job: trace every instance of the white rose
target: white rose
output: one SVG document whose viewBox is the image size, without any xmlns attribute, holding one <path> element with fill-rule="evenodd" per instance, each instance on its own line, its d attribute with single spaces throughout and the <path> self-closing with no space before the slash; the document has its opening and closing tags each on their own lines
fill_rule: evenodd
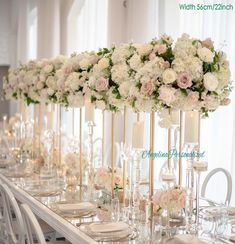
<svg viewBox="0 0 235 244">
<path fill-rule="evenodd" d="M 82 59 L 79 63 L 79 65 L 82 69 L 86 70 L 90 65 L 90 62 L 88 58 L 86 58 Z"/>
<path fill-rule="evenodd" d="M 218 86 L 219 83 L 218 80 L 215 75 L 209 72 L 205 74 L 204 77 L 203 83 L 204 83 L 205 88 L 209 91 L 215 91 Z"/>
<path fill-rule="evenodd" d="M 109 59 L 107 58 L 103 58 L 99 60 L 98 64 L 98 68 L 101 70 L 103 70 L 109 67 Z"/>
<path fill-rule="evenodd" d="M 174 82 L 177 78 L 177 74 L 176 73 L 173 69 L 169 68 L 165 70 L 162 75 L 163 81 L 165 84 L 169 84 Z"/>
<path fill-rule="evenodd" d="M 153 49 L 153 45 L 146 43 L 148 44 L 142 44 L 137 46 L 137 51 L 141 56 L 145 56 L 150 54 Z"/>
<path fill-rule="evenodd" d="M 46 81 L 46 85 L 51 88 L 54 89 L 56 89 L 57 88 L 57 84 L 55 78 L 53 76 L 49 76 Z"/>
<path fill-rule="evenodd" d="M 197 53 L 200 59 L 205 62 L 210 63 L 214 62 L 213 61 L 214 55 L 212 52 L 212 51 L 205 47 L 201 47 L 203 48 L 199 48 L 197 51 Z"/>
</svg>

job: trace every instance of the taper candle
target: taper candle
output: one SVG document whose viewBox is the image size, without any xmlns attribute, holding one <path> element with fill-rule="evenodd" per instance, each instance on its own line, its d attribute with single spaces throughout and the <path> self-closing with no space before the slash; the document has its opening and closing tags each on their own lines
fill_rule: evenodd
<svg viewBox="0 0 235 244">
<path fill-rule="evenodd" d="M 133 128 L 132 143 L 132 147 L 135 148 L 143 148 L 143 144 L 144 130 L 144 122 L 138 121 L 134 123 Z"/>
<path fill-rule="evenodd" d="M 93 104 L 88 101 L 86 101 L 85 104 L 85 122 L 94 122 L 94 108 Z"/>
<path fill-rule="evenodd" d="M 184 143 L 187 144 L 193 143 L 194 144 L 198 143 L 198 123 L 199 116 L 198 115 L 198 111 L 187 111 L 189 112 L 185 112 L 185 130 L 184 139 Z"/>
</svg>

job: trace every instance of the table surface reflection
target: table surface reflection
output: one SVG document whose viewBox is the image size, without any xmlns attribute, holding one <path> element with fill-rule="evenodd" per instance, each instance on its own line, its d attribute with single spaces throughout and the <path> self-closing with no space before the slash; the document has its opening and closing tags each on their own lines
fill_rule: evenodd
<svg viewBox="0 0 235 244">
<path fill-rule="evenodd" d="M 78 227 L 85 224 L 104 222 L 112 220 L 109 212 L 105 206 L 97 205 L 96 214 L 83 217 L 79 217 L 75 216 L 66 217 L 58 212 L 58 209 L 55 207 L 58 202 L 66 202 L 70 203 L 82 201 L 86 200 L 85 188 L 79 188 L 73 189 L 68 187 L 64 187 L 62 191 L 55 194 L 50 195 L 46 196 L 38 196 L 25 190 L 29 186 L 29 182 L 39 180 L 39 175 L 35 174 L 29 177 L 23 178 L 11 178 L 4 176 L 4 171 L 2 168 L 0 171 L 0 179 L 10 187 L 12 191 L 15 196 L 20 202 L 27 203 L 31 208 L 34 213 L 50 225 L 57 231 L 62 235 L 69 241 L 75 244 L 82 243 L 97 243 L 96 241 L 84 233 Z M 139 235 L 133 240 L 129 239 L 120 241 L 114 241 L 117 243 L 167 243 L 168 241 L 163 239 L 158 241 L 156 240 L 150 241 L 150 226 L 148 231 L 143 225 L 143 231 L 138 231 Z M 142 238 L 146 234 L 146 230 L 148 233 L 146 239 Z M 225 242 L 217 240 L 216 243 L 224 243 Z M 114 243 L 114 242 L 102 242 L 105 243 Z M 212 241 L 207 243 L 215 243 Z"/>
</svg>

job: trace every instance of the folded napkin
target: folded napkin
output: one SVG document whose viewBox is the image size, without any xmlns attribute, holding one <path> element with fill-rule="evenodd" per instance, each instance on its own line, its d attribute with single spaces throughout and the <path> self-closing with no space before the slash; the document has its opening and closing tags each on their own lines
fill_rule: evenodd
<svg viewBox="0 0 235 244">
<path fill-rule="evenodd" d="M 63 211 L 75 211 L 92 210 L 96 208 L 96 206 L 95 205 L 89 202 L 83 202 L 79 203 L 70 203 L 72 204 L 68 203 L 58 204 L 57 206 L 58 210 Z"/>
<path fill-rule="evenodd" d="M 123 222 L 112 222 L 108 223 L 93 223 L 89 225 L 91 231 L 95 233 L 99 233 L 112 232 L 122 231 L 126 229 L 128 229 L 129 225 Z"/>
<path fill-rule="evenodd" d="M 181 235 L 177 235 L 172 239 L 168 242 L 166 243 L 173 244 L 206 244 L 206 242 L 200 240 L 196 237 L 192 235 L 187 234 L 183 234 Z"/>
</svg>

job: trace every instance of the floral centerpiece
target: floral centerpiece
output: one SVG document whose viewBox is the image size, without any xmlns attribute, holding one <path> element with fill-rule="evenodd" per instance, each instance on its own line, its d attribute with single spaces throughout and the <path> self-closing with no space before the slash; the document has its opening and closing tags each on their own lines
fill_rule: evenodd
<svg viewBox="0 0 235 244">
<path fill-rule="evenodd" d="M 153 212 L 156 214 L 160 214 L 162 210 L 169 210 L 167 211 L 173 212 L 178 211 L 184 208 L 185 208 L 186 191 L 182 188 L 175 186 L 177 187 L 173 187 L 166 190 L 159 190 L 154 194 L 152 198 L 153 206 Z"/>
<path fill-rule="evenodd" d="M 109 49 L 104 48 L 97 52 L 87 52 L 72 55 L 67 60 L 61 56 L 52 60 L 47 59 L 30 61 L 26 64 L 21 64 L 16 70 L 10 70 L 8 76 L 4 78 L 4 90 L 7 99 L 24 99 L 27 103 L 42 102 L 58 103 L 65 106 L 76 107 L 83 106 L 84 97 L 88 98 L 99 108 L 117 112 L 127 106 L 138 112 L 160 112 L 164 109 L 197 110 L 201 112 L 204 116 L 208 116 L 208 112 L 216 110 L 221 105 L 226 105 L 230 103 L 229 95 L 231 91 L 230 68 L 225 53 L 216 50 L 211 39 L 200 40 L 196 38 L 192 38 L 185 33 L 174 43 L 170 36 L 164 35 L 147 43 L 141 44 L 132 43 L 115 46 Z"/>
<path fill-rule="evenodd" d="M 96 169 L 94 181 L 96 188 L 105 189 L 110 192 L 112 191 L 112 170 L 111 168 L 101 167 L 97 169 Z M 114 191 L 117 192 L 122 189 L 123 189 L 123 182 L 121 170 L 120 168 L 116 168 L 114 171 Z"/>
</svg>

